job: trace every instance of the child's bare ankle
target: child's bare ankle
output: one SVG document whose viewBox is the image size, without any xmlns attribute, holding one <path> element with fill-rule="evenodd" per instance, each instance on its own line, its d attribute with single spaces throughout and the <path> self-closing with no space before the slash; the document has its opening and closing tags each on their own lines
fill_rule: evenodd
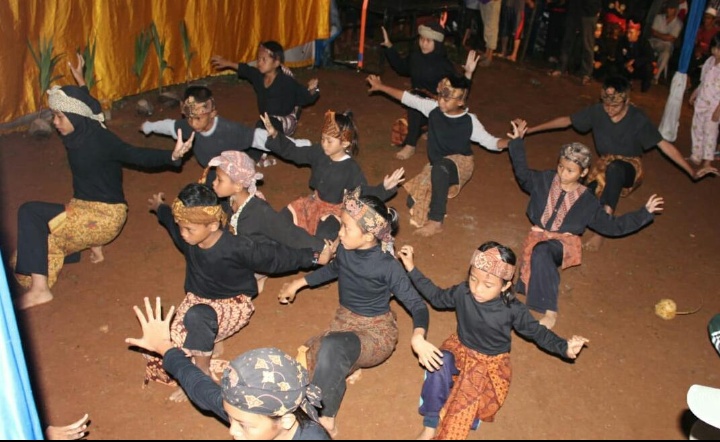
<svg viewBox="0 0 720 442">
<path fill-rule="evenodd" d="M 430 440 L 434 437 L 436 433 L 436 429 L 435 428 L 427 427 L 423 427 L 423 429 L 419 435 L 417 436 L 416 440 Z"/>
</svg>

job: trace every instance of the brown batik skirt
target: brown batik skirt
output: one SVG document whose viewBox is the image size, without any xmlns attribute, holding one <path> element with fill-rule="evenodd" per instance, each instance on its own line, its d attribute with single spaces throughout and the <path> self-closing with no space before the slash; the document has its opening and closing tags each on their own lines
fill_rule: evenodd
<svg viewBox="0 0 720 442">
<path fill-rule="evenodd" d="M 246 295 L 239 295 L 233 298 L 215 299 L 203 298 L 189 292 L 176 311 L 171 327 L 171 340 L 176 347 L 181 348 L 184 344 L 187 333 L 183 320 L 188 310 L 195 305 L 206 304 L 213 308 L 217 314 L 219 330 L 215 340 L 216 343 L 224 340 L 233 335 L 248 324 L 255 309 L 250 297 Z M 145 386 L 151 381 L 172 385 L 177 385 L 176 381 L 162 368 L 162 358 L 152 354 L 143 354 L 147 361 L 145 380 Z M 212 352 L 207 353 L 196 351 L 184 350 L 192 356 L 210 356 Z M 218 365 L 211 362 L 211 370 L 215 372 L 212 368 Z"/>
<path fill-rule="evenodd" d="M 306 197 L 299 198 L 289 204 L 288 208 L 293 216 L 293 220 L 296 225 L 302 228 L 312 235 L 315 235 L 318 224 L 329 216 L 334 216 L 339 219 L 342 211 L 342 204 L 332 204 L 321 200 L 316 191 L 314 193 Z"/>
</svg>

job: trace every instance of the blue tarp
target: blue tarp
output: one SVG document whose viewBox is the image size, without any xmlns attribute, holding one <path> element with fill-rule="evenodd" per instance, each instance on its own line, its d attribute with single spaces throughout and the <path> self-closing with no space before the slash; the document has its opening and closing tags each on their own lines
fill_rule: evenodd
<svg viewBox="0 0 720 442">
<path fill-rule="evenodd" d="M 2 385 L 2 392 L 0 400 L 0 438 L 4 440 L 43 440 L 43 434 L 32 392 L 10 293 L 4 268 L 0 264 L 0 381 Z"/>
</svg>

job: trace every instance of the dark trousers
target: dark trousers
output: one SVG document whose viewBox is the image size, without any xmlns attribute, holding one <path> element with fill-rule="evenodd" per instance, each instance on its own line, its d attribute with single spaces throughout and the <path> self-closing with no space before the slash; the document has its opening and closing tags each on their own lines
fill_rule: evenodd
<svg viewBox="0 0 720 442">
<path fill-rule="evenodd" d="M 328 417 L 336 417 L 346 390 L 346 379 L 351 369 L 360 356 L 361 350 L 361 342 L 357 335 L 351 332 L 333 332 L 322 338 L 313 375 L 312 383 L 321 388 L 322 394 L 322 407 L 320 411 L 321 416 Z"/>
<path fill-rule="evenodd" d="M 408 131 L 404 141 L 404 145 L 417 146 L 417 142 L 420 136 L 422 131 L 422 127 L 427 124 L 428 120 L 422 113 L 414 109 L 408 109 L 407 112 L 408 127 Z"/>
<path fill-rule="evenodd" d="M 527 296 L 526 303 L 529 308 L 543 313 L 548 310 L 558 312 L 558 292 L 560 280 L 559 266 L 562 264 L 563 254 L 563 246 L 561 242 L 556 240 L 548 240 L 536 244 L 531 255 L 531 275 L 527 292 Z M 526 292 L 522 288 L 518 291 Z M 523 282 L 519 280 L 519 285 Z"/>
<path fill-rule="evenodd" d="M 65 206 L 61 204 L 34 201 L 25 203 L 18 209 L 18 238 L 16 273 L 28 275 L 33 274 L 48 275 L 48 241 L 49 231 L 48 222 L 65 210 Z"/>
<path fill-rule="evenodd" d="M 597 21 L 597 17 L 583 17 L 579 19 L 567 15 L 560 58 L 560 70 L 564 71 L 568 69 L 573 46 L 575 42 L 576 38 L 580 37 L 582 43 L 581 60 L 580 75 L 585 76 L 589 76 L 593 73 L 594 50 L 594 31 Z"/>
<path fill-rule="evenodd" d="M 419 410 L 419 414 L 423 416 L 423 426 L 431 428 L 437 428 L 439 423 L 439 415 L 449 396 L 454 383 L 453 376 L 457 376 L 460 372 L 456 366 L 454 354 L 446 350 L 442 350 L 443 356 L 443 365 L 437 370 L 433 372 L 425 370 L 425 378 L 422 386 Z M 476 419 L 473 424 L 472 429 L 476 430 L 481 422 Z"/>
<path fill-rule="evenodd" d="M 335 216 L 330 216 L 324 220 L 319 222 L 316 230 L 315 237 L 320 239 L 333 241 L 337 238 L 341 226 L 339 221 Z M 279 213 L 293 224 L 293 216 L 286 205 Z"/>
<path fill-rule="evenodd" d="M 213 350 L 218 331 L 219 330 L 217 313 L 211 306 L 204 304 L 199 304 L 189 308 L 183 320 L 187 333 L 183 347 L 189 350 L 193 350 L 205 352 L 209 352 Z"/>
<path fill-rule="evenodd" d="M 633 186 L 635 179 L 635 169 L 630 163 L 621 160 L 617 160 L 610 163 L 607 167 L 605 175 L 606 184 L 600 197 L 601 204 L 608 206 L 615 212 L 623 188 L 629 188 Z M 593 182 L 588 185 L 589 189 L 594 192 L 597 186 L 597 182 Z"/>
<path fill-rule="evenodd" d="M 448 191 L 451 185 L 459 184 L 458 169 L 454 162 L 446 158 L 444 158 L 432 165 L 431 174 L 431 179 L 432 187 L 431 200 L 429 210 L 428 219 L 435 221 L 442 222 L 446 213 Z"/>
</svg>

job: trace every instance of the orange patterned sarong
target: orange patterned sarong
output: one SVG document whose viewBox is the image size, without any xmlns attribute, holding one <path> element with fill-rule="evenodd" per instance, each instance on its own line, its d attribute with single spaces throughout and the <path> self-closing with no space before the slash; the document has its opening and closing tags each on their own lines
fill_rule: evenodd
<svg viewBox="0 0 720 442">
<path fill-rule="evenodd" d="M 455 356 L 456 366 L 460 373 L 452 378 L 454 383 L 449 396 L 440 413 L 440 422 L 434 439 L 443 440 L 466 440 L 474 420 L 478 419 L 484 422 L 492 422 L 496 413 L 502 406 L 508 394 L 512 375 L 510 360 L 510 352 L 492 356 L 485 355 L 470 349 L 461 343 L 456 334 L 452 334 L 442 345 L 440 349 L 450 351 Z"/>
<path fill-rule="evenodd" d="M 306 197 L 299 198 L 288 204 L 288 208 L 293 216 L 293 223 L 302 228 L 312 235 L 315 235 L 318 224 L 329 216 L 335 216 L 339 220 L 342 210 L 342 203 L 334 204 L 326 202 L 320 199 L 316 191 L 314 193 Z"/>
<path fill-rule="evenodd" d="M 561 266 L 563 270 L 570 267 L 580 265 L 582 261 L 582 247 L 581 238 L 577 235 L 555 232 L 551 232 L 537 228 L 533 228 L 529 233 L 523 246 L 522 262 L 520 268 L 520 278 L 523 282 L 525 286 L 525 294 L 529 296 L 529 282 L 531 274 L 531 262 L 532 252 L 535 246 L 540 242 L 551 240 L 557 240 L 561 242 L 563 246 L 563 258 Z"/>
</svg>

